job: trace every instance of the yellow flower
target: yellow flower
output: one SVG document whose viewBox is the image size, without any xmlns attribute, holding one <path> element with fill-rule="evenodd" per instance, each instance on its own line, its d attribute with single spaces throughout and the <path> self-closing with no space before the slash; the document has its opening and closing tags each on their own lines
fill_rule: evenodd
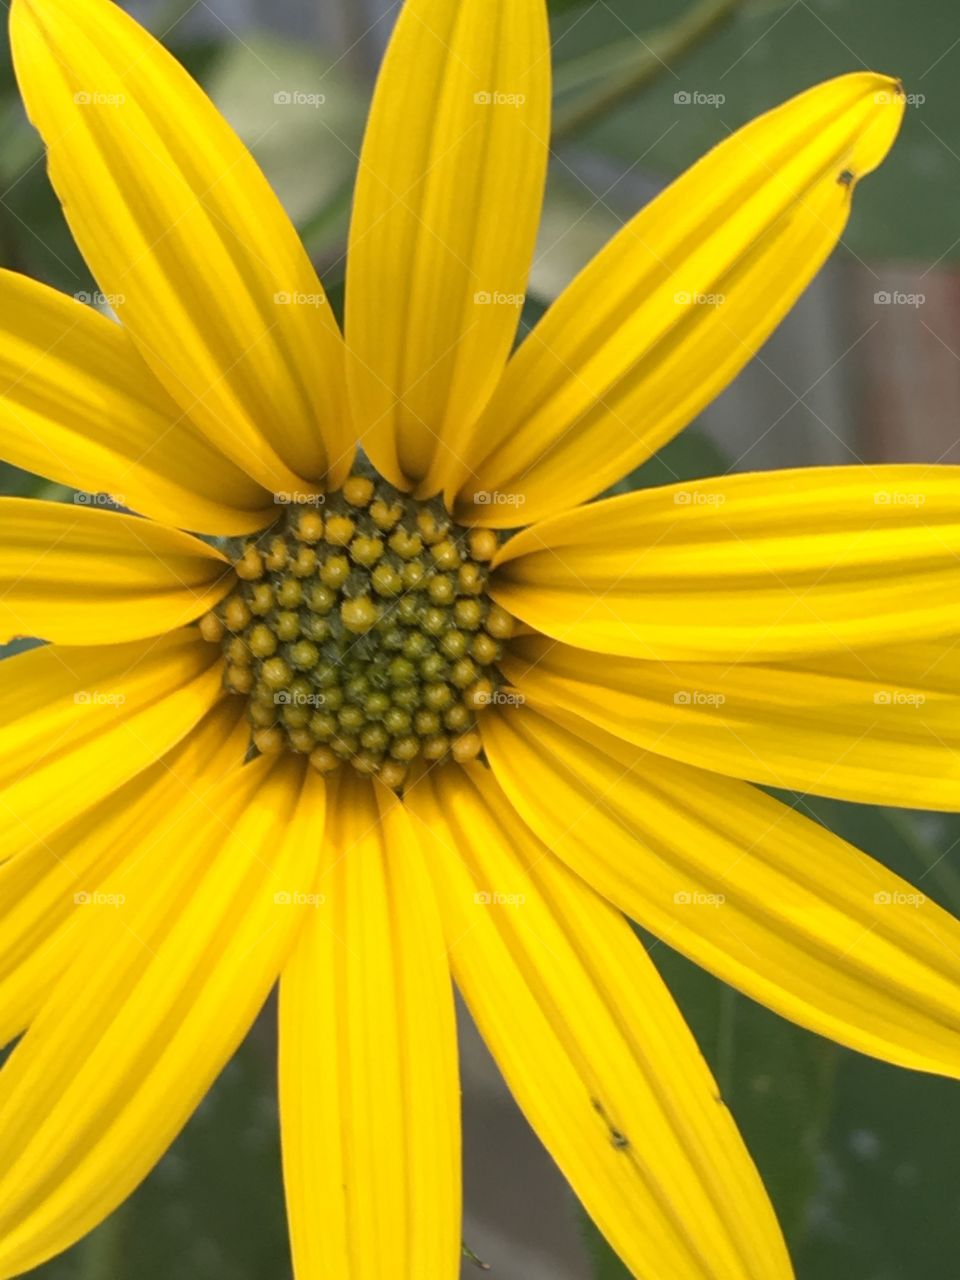
<svg viewBox="0 0 960 1280">
<path fill-rule="evenodd" d="M 104 0 L 12 0 L 15 69 L 74 236 L 121 324 L 16 274 L 1 275 L 2 456 L 82 491 L 75 506 L 3 499 L 0 628 L 51 642 L 4 662 L 0 743 L 0 1041 L 23 1035 L 0 1074 L 0 1275 L 17 1275 L 69 1245 L 107 1215 L 158 1161 L 233 1051 L 280 976 L 280 1096 L 290 1229 L 299 1280 L 454 1280 L 460 1251 L 459 1111 L 451 971 L 518 1101 L 610 1242 L 638 1277 L 785 1278 L 791 1266 L 764 1190 L 695 1044 L 623 912 L 730 983 L 808 1028 L 895 1063 L 955 1076 L 960 1068 L 960 926 L 881 866 L 751 784 L 768 783 L 855 799 L 957 808 L 959 655 L 955 647 L 960 484 L 954 468 L 846 468 L 733 476 L 582 505 L 657 449 L 737 374 L 842 235 L 855 183 L 881 161 L 899 128 L 903 97 L 894 81 L 859 72 L 816 87 L 728 138 L 622 230 L 511 356 L 535 236 L 548 150 L 549 46 L 544 0 L 407 0 L 380 76 L 362 157 L 350 237 L 344 343 L 307 255 L 253 160 L 187 74 L 121 10 Z M 140 516 L 104 508 L 105 492 Z"/>
</svg>

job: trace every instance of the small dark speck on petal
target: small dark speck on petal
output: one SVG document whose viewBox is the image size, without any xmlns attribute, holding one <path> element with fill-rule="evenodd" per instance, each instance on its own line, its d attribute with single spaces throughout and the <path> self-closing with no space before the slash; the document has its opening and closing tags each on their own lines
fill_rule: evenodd
<svg viewBox="0 0 960 1280">
<path fill-rule="evenodd" d="M 591 1102 L 594 1109 L 603 1119 L 607 1126 L 611 1143 L 617 1150 L 626 1150 L 630 1145 L 630 1139 L 611 1124 L 605 1108 L 599 1099 L 592 1098 Z"/>
</svg>

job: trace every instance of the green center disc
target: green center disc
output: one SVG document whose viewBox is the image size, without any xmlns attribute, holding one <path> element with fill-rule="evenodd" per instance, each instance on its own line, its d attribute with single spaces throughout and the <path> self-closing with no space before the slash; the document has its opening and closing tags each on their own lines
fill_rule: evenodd
<svg viewBox="0 0 960 1280">
<path fill-rule="evenodd" d="M 473 760 L 482 749 L 475 718 L 503 684 L 497 665 L 515 624 L 510 615 L 487 596 L 486 587 L 499 535 L 488 529 L 469 529 L 453 524 L 439 500 L 417 502 L 374 475 L 354 473 L 337 493 L 284 506 L 283 515 L 271 528 L 235 546 L 236 588 L 200 624 L 205 638 L 221 643 L 225 657 L 224 682 L 229 692 L 247 696 L 253 748 L 264 755 L 288 750 L 305 755 L 320 772 L 329 772 L 346 762 L 392 787 L 400 786 L 412 761 Z"/>
</svg>

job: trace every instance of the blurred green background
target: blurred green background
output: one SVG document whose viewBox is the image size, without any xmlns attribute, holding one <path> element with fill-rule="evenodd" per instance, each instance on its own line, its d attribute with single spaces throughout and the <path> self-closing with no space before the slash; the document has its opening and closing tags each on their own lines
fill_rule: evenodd
<svg viewBox="0 0 960 1280">
<path fill-rule="evenodd" d="M 820 79 L 864 66 L 901 76 L 911 98 L 903 133 L 889 162 L 861 188 L 845 242 L 778 334 L 716 405 L 622 488 L 750 467 L 852 461 L 960 458 L 960 288 L 954 266 L 960 252 L 960 13 L 954 0 L 907 5 L 897 0 L 643 0 L 554 0 L 557 138 L 543 226 L 525 319 L 528 325 L 612 231 L 696 156 L 756 113 Z M 695 1031 L 771 1191 L 802 1280 L 948 1280 L 960 1254 L 960 1091 L 946 1082 L 888 1068 L 795 1029 L 646 939 Z M 386 0 L 160 0 L 129 6 L 190 67 L 249 143 L 297 222 L 334 298 L 340 289 L 351 184 L 372 79 L 396 6 Z M 121 1212 L 67 1255 L 35 1273 L 51 1280 L 167 1280 L 281 1280 L 288 1275 L 273 1082 L 274 1026 L 270 1008 L 165 1160 Z M 463 1016 L 468 1242 L 502 1280 L 584 1280 L 624 1276 L 521 1121 L 471 1027 Z M 47 185 L 39 142 L 22 117 L 5 42 L 0 55 L 0 262 L 75 294 L 95 291 Z M 800 808 L 879 857 L 954 912 L 960 911 L 960 821 L 931 815 L 893 813 L 793 797 Z M 70 493 L 8 467 L 0 469 L 1 491 L 67 498 Z M 892 288 L 924 297 L 917 307 L 878 306 L 873 295 Z M 322 108 L 276 102 L 277 92 L 323 93 Z"/>
</svg>

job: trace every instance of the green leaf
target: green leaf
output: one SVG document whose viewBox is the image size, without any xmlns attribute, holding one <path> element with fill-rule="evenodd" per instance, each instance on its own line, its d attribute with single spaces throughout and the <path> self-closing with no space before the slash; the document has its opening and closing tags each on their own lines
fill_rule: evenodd
<svg viewBox="0 0 960 1280">
<path fill-rule="evenodd" d="M 228 45 L 207 78 L 206 88 L 217 105 L 253 152 L 294 222 L 306 231 L 307 246 L 315 257 L 339 258 L 346 234 L 350 197 L 364 122 L 367 94 L 348 73 L 342 60 L 317 48 L 254 33 Z"/>
<path fill-rule="evenodd" d="M 789 1244 L 796 1250 L 804 1237 L 811 1204 L 819 1189 L 822 1144 L 832 1111 L 835 1079 L 842 1063 L 854 1055 L 800 1029 L 733 990 L 650 936 L 642 935 L 711 1067 L 723 1098 L 737 1122 L 775 1206 Z M 586 1226 L 588 1246 L 594 1258 L 597 1280 L 624 1280 L 629 1274 L 615 1258 L 590 1223 Z"/>
<path fill-rule="evenodd" d="M 859 1055 L 798 1027 L 734 991 L 652 937 L 638 930 L 700 1044 L 772 1198 L 800 1280 L 847 1280 L 853 1275 L 882 1279 L 941 1280 L 944 1259 L 960 1250 L 960 1154 L 954 1136 L 960 1124 L 960 1091 L 953 1082 L 901 1070 Z M 865 850 L 953 912 L 960 910 L 960 816 L 917 814 L 783 794 L 781 798 Z M 695 432 L 686 432 L 625 482 L 625 488 L 664 481 L 664 468 L 679 480 L 726 468 L 718 449 Z M 595 1280 L 625 1280 L 629 1274 L 581 1212 Z"/>
<path fill-rule="evenodd" d="M 644 935 L 654 958 L 696 1036 L 756 1162 L 781 1221 L 799 1280 L 848 1280 L 852 1275 L 882 1280 L 942 1280 L 944 1260 L 960 1251 L 960 1152 L 954 1137 L 960 1125 L 960 1092 L 954 1082 L 901 1070 L 853 1052 L 800 1029 L 738 994 L 663 945 Z M 809 799 L 800 806 L 953 909 L 958 905 L 957 872 L 948 865 L 944 878 L 936 879 L 953 849 L 960 849 L 960 818 L 910 814 Z M 589 1223 L 584 1224 L 598 1280 L 625 1280 L 627 1274 Z"/>
<path fill-rule="evenodd" d="M 857 201 L 845 243 L 860 257 L 908 257 L 928 262 L 960 258 L 955 212 L 960 202 L 960 114 L 956 109 L 957 40 L 956 7 L 952 0 L 928 0 L 920 12 L 898 0 L 808 0 L 793 4 L 782 1 L 743 4 L 732 19 L 692 52 L 662 68 L 652 85 L 581 137 L 582 141 L 605 151 L 626 169 L 642 157 L 643 166 L 669 177 L 675 176 L 732 130 L 800 90 L 830 77 L 865 67 L 901 77 L 908 94 L 923 97 L 909 106 L 901 136 L 889 157 Z M 637 8 L 633 0 L 610 0 L 581 14 L 569 15 L 556 47 L 564 62 L 602 49 L 598 64 L 608 76 L 649 59 L 650 34 L 678 19 L 674 0 L 652 0 L 643 7 L 643 30 L 637 31 Z M 721 105 L 677 105 L 673 95 L 682 91 L 724 96 Z M 564 85 L 565 67 L 561 62 L 557 80 Z"/>
<path fill-rule="evenodd" d="M 285 1280 L 291 1275 L 283 1203 L 274 1066 L 273 1018 L 261 1018 L 166 1156 L 132 1197 L 96 1230 L 63 1255 L 34 1272 L 38 1280 L 114 1280 L 135 1276 L 140 1280 L 167 1280 L 173 1274 L 198 1280 Z"/>
<path fill-rule="evenodd" d="M 721 448 L 694 425 L 683 431 L 627 477 L 613 485 L 604 496 L 612 496 L 628 493 L 639 489 L 725 474 L 730 466 Z"/>
<path fill-rule="evenodd" d="M 610 1247 L 588 1218 L 584 1214 L 583 1222 L 584 1238 L 594 1280 L 631 1280 L 631 1274 Z"/>
<path fill-rule="evenodd" d="M 326 55 L 319 49 L 256 33 L 226 43 L 185 38 L 175 26 L 164 40 L 195 75 L 202 75 L 206 90 L 255 155 L 295 223 L 304 229 L 307 247 L 315 257 L 330 262 L 340 258 L 346 233 L 350 198 L 368 92 L 354 82 L 334 55 Z M 20 270 L 71 294 L 95 288 L 78 252 L 46 176 L 40 141 L 27 122 L 14 90 L 5 97 L 0 92 L 0 123 L 5 143 L 0 155 L 0 184 L 5 192 L 0 209 L 0 265 Z M 3 56 L 9 61 L 9 46 L 3 37 Z"/>
<path fill-rule="evenodd" d="M 847 1280 L 852 1275 L 938 1280 L 944 1275 L 944 1260 L 960 1253 L 960 1151 L 954 1138 L 960 1126 L 960 1091 L 955 1082 L 898 1069 L 856 1054 L 845 1054 L 822 1147 L 819 1184 L 809 1208 L 808 1230 L 796 1253 L 799 1276 L 828 1280 Z M 955 865 L 960 842 L 960 818 L 955 815 L 915 814 L 823 800 L 805 801 L 804 806 L 833 830 L 861 847 L 954 913 L 960 910 L 960 876 Z"/>
</svg>

